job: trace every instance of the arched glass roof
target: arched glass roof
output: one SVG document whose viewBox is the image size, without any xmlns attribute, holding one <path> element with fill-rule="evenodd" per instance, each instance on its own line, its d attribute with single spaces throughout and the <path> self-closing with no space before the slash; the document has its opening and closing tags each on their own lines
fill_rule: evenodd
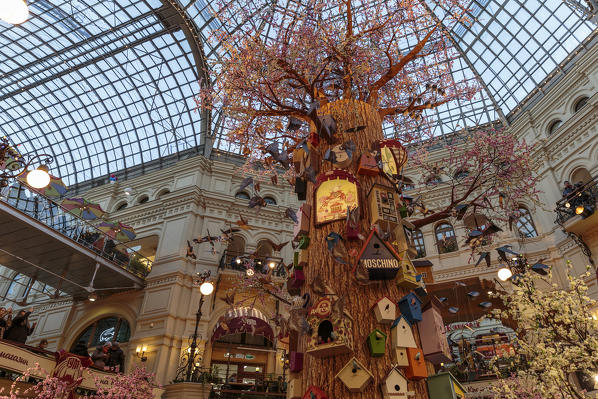
<svg viewBox="0 0 598 399">
<path fill-rule="evenodd" d="M 208 125 L 214 147 L 226 151 L 238 150 L 223 137 L 220 115 L 215 113 L 210 124 L 195 109 L 194 95 L 198 92 L 203 52 L 208 61 L 223 55 L 219 43 L 212 40 L 211 32 L 220 27 L 207 0 L 29 0 L 30 19 L 17 27 L 0 22 L 0 132 L 19 145 L 20 152 L 49 152 L 57 158 L 51 172 L 63 177 L 71 186 L 97 178 L 107 179 L 110 173 L 136 167 L 142 170 L 186 151 L 198 151 Z M 477 80 L 484 89 L 471 101 L 454 102 L 431 111 L 436 114 L 431 129 L 436 134 L 445 134 L 464 128 L 499 120 L 507 123 L 550 74 L 562 72 L 560 65 L 575 51 L 594 44 L 597 30 L 572 4 L 577 0 L 470 0 L 471 21 L 466 25 L 444 25 L 460 55 L 454 61 L 453 73 L 456 80 Z M 275 0 L 266 2 L 268 6 L 293 12 L 300 0 Z M 433 0 L 426 0 L 431 12 L 444 23 L 444 14 Z M 406 50 L 415 42 L 406 36 L 401 42 Z M 391 135 L 401 127 L 388 126 L 386 134 Z M 180 27 L 192 24 L 192 33 Z"/>
</svg>

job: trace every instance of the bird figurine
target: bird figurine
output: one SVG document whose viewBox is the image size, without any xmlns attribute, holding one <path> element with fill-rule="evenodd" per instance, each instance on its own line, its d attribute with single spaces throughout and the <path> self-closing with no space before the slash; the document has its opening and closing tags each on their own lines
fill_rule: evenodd
<svg viewBox="0 0 598 399">
<path fill-rule="evenodd" d="M 250 185 L 253 185 L 254 183 L 253 177 L 247 177 L 243 179 L 239 188 L 239 190 L 243 190 L 244 189 Z"/>
<path fill-rule="evenodd" d="M 328 250 L 335 261 L 342 264 L 349 264 L 348 252 L 343 239 L 337 232 L 332 232 L 326 237 Z"/>
<path fill-rule="evenodd" d="M 500 258 L 505 262 L 507 262 L 510 260 L 507 258 L 507 254 L 513 255 L 514 257 L 518 257 L 521 255 L 520 254 L 511 250 L 512 246 L 510 245 L 503 245 L 503 246 L 496 248 Z"/>
<path fill-rule="evenodd" d="M 490 252 L 485 251 L 479 253 L 480 257 L 479 257 L 477 262 L 476 262 L 475 266 L 477 266 L 482 262 L 480 261 L 485 260 L 487 267 L 490 267 L 491 265 Z"/>
<path fill-rule="evenodd" d="M 295 131 L 301 128 L 302 125 L 302 121 L 299 119 L 292 116 L 288 118 L 288 122 L 287 127 L 286 126 L 287 131 Z"/>
<path fill-rule="evenodd" d="M 352 373 L 357 373 L 357 371 L 361 369 L 361 368 L 357 362 L 353 358 L 352 365 Z"/>
<path fill-rule="evenodd" d="M 360 234 L 359 223 L 360 218 L 359 217 L 360 213 L 359 212 L 359 207 L 355 207 L 354 209 L 350 209 L 350 207 L 347 207 L 347 214 L 345 228 L 345 235 L 348 240 L 355 240 L 359 239 Z"/>
<path fill-rule="evenodd" d="M 197 257 L 194 253 L 194 251 L 193 246 L 192 246 L 190 241 L 187 240 L 187 246 L 186 257 L 188 258 L 197 259 Z"/>
<path fill-rule="evenodd" d="M 274 243 L 273 241 L 268 238 L 266 240 L 271 246 L 273 251 L 276 252 L 280 252 L 284 246 L 285 246 L 290 242 L 288 241 L 278 244 Z"/>
<path fill-rule="evenodd" d="M 291 220 L 295 223 L 298 223 L 298 219 L 296 213 L 296 211 L 289 207 L 285 211 L 285 217 L 289 218 Z"/>
<path fill-rule="evenodd" d="M 328 143 L 332 143 L 334 141 L 334 137 L 337 131 L 337 126 L 336 121 L 329 113 L 318 117 L 319 124 L 318 131 L 319 136 L 324 138 Z"/>
<path fill-rule="evenodd" d="M 238 220 L 235 222 L 239 227 L 240 228 L 244 230 L 248 230 L 252 228 L 248 225 L 248 220 L 242 217 L 243 216 L 239 214 L 239 220 Z"/>
<path fill-rule="evenodd" d="M 258 214 L 262 207 L 266 207 L 267 203 L 265 202 L 264 198 L 256 194 L 249 200 L 248 208 L 253 208 L 257 207 L 258 212 Z"/>
<path fill-rule="evenodd" d="M 329 288 L 325 283 L 320 274 L 317 274 L 313 280 L 310 285 L 310 287 L 313 293 L 317 295 L 322 296 L 326 295 L 330 293 L 330 289 Z"/>
</svg>

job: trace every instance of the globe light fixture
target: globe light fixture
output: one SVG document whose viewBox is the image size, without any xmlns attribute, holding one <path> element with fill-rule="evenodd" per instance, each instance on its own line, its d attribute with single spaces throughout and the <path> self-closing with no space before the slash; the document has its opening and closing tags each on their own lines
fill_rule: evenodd
<svg viewBox="0 0 598 399">
<path fill-rule="evenodd" d="M 48 172 L 49 168 L 45 165 L 38 166 L 38 168 L 28 172 L 26 178 L 27 184 L 34 188 L 39 189 L 46 187 L 50 182 L 50 177 Z"/>
<path fill-rule="evenodd" d="M 501 281 L 505 281 L 511 278 L 512 274 L 511 270 L 508 268 L 502 267 L 504 268 L 499 269 L 497 275 L 498 273 L 498 277 Z"/>
<path fill-rule="evenodd" d="M 276 262 L 272 261 L 271 260 L 268 264 L 268 266 L 270 269 L 274 269 L 276 266 Z"/>
<path fill-rule="evenodd" d="M 584 211 L 584 209 L 583 205 L 580 205 L 576 207 L 575 212 L 577 215 L 581 215 Z"/>
<path fill-rule="evenodd" d="M 214 285 L 211 283 L 213 282 L 205 282 L 200 285 L 200 293 L 207 296 L 212 294 L 214 290 Z"/>
<path fill-rule="evenodd" d="M 24 22 L 28 19 L 29 15 L 29 10 L 27 5 L 24 0 L 2 0 L 0 3 L 0 20 L 4 21 L 10 24 L 16 25 Z"/>
<path fill-rule="evenodd" d="M 256 273 L 255 272 L 253 269 L 249 268 L 248 268 L 246 272 L 247 276 L 251 277 L 252 276 Z"/>
</svg>

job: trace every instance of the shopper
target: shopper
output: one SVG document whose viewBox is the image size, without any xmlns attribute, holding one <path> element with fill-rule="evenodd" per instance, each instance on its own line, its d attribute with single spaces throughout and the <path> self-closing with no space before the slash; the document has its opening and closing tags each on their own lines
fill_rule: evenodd
<svg viewBox="0 0 598 399">
<path fill-rule="evenodd" d="M 43 350 L 47 350 L 46 349 L 48 345 L 49 344 L 47 339 L 42 339 L 39 343 L 37 347 L 38 348 Z"/>
<path fill-rule="evenodd" d="M 9 328 L 6 330 L 4 338 L 10 340 L 24 344 L 26 341 L 28 336 L 31 335 L 37 323 L 35 323 L 29 327 L 28 318 L 31 313 L 33 309 L 31 308 L 27 311 L 21 310 L 13 320 Z"/>
<path fill-rule="evenodd" d="M 112 341 L 109 353 L 109 358 L 108 365 L 113 371 L 124 373 L 124 354 L 117 341 Z"/>
<path fill-rule="evenodd" d="M 82 356 L 89 357 L 89 354 L 87 346 L 85 341 L 84 340 L 80 340 L 71 351 L 71 353 Z"/>
<path fill-rule="evenodd" d="M 106 363 L 108 359 L 108 355 L 105 350 L 104 352 L 104 347 L 102 346 L 98 346 L 91 356 L 93 363 L 96 367 L 103 369 L 106 367 Z"/>
</svg>

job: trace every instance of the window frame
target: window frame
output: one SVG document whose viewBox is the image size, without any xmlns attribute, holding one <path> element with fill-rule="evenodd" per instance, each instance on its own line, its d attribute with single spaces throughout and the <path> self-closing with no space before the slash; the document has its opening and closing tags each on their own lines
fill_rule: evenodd
<svg viewBox="0 0 598 399">
<path fill-rule="evenodd" d="M 446 221 L 442 221 L 435 226 L 434 231 L 437 249 L 439 254 L 444 254 L 453 252 L 457 252 L 459 249 L 456 234 L 454 228 L 452 224 Z M 440 238 L 439 235 L 445 233 L 449 233 L 444 238 Z M 441 230 L 445 226 L 449 226 L 451 230 L 447 229 Z"/>
</svg>

